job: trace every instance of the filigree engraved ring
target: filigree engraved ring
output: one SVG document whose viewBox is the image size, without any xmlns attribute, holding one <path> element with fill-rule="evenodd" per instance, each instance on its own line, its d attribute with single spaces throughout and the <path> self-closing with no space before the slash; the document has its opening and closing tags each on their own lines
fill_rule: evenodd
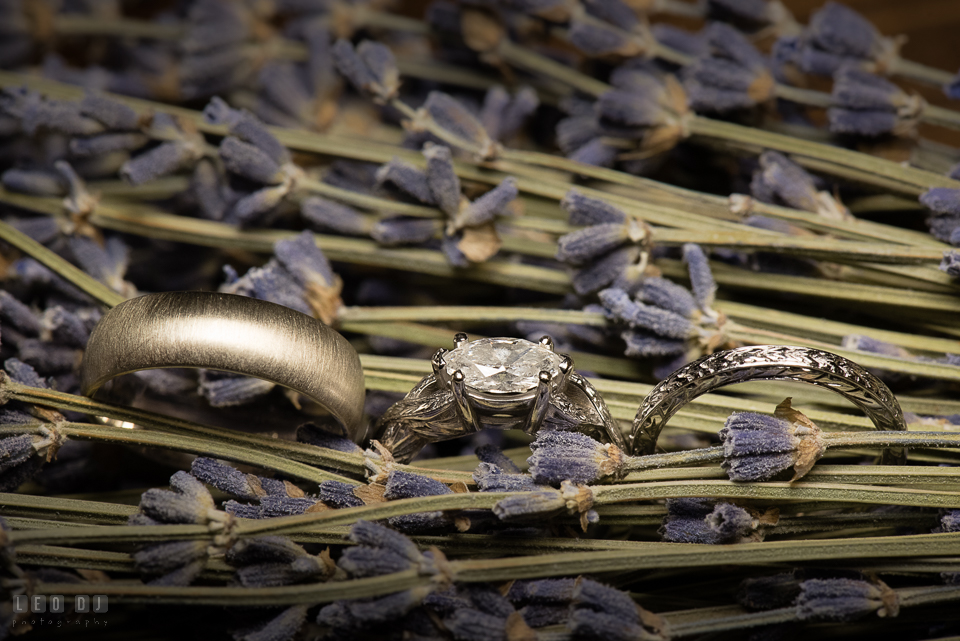
<svg viewBox="0 0 960 641">
<path fill-rule="evenodd" d="M 518 428 L 529 434 L 535 433 L 545 424 L 577 426 L 577 430 L 623 448 L 625 444 L 621 431 L 598 393 L 589 382 L 576 372 L 571 359 L 554 351 L 552 338 L 545 336 L 537 343 L 522 339 L 501 337 L 468 341 L 466 333 L 458 333 L 454 338 L 454 350 L 438 350 L 432 360 L 433 372 L 424 378 L 402 399 L 388 409 L 374 428 L 374 434 L 399 462 L 407 462 L 427 443 L 447 440 L 487 428 L 507 429 Z"/>
<path fill-rule="evenodd" d="M 653 454 L 660 431 L 671 416 L 696 397 L 723 386 L 753 380 L 789 380 L 818 385 L 841 395 L 863 411 L 879 430 L 907 430 L 901 408 L 894 394 L 882 381 L 853 361 L 833 353 L 817 349 L 793 346 L 758 345 L 717 352 L 703 357 L 678 369 L 656 386 L 646 398 L 637 413 L 629 439 L 633 454 Z M 886 449 L 880 461 L 887 464 L 902 464 L 907 460 L 903 449 Z"/>
</svg>

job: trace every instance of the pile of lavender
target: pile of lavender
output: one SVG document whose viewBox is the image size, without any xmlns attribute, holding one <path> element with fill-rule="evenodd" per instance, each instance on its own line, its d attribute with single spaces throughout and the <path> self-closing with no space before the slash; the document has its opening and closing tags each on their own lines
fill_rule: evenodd
<svg viewBox="0 0 960 641">
<path fill-rule="evenodd" d="M 943 143 L 943 131 L 960 129 L 960 76 L 910 60 L 903 36 L 881 33 L 855 10 L 831 0 L 800 21 L 781 0 L 524 0 L 342 1 L 12 2 L 0 5 L 0 636 L 58 629 L 250 641 L 365 639 L 556 641 L 576 640 L 793 639 L 813 634 L 852 638 L 934 639 L 960 635 L 960 400 L 960 150 Z M 149 370 L 118 378 L 104 401 L 80 396 L 78 372 L 91 331 L 107 310 L 132 296 L 179 290 L 221 291 L 277 303 L 315 317 L 340 331 L 362 355 L 370 425 L 430 371 L 429 357 L 455 335 L 550 338 L 602 395 L 625 435 L 650 388 L 683 365 L 719 350 L 751 345 L 796 345 L 828 350 L 859 363 L 891 386 L 910 430 L 883 433 L 844 399 L 819 386 L 770 381 L 726 387 L 696 399 L 671 418 L 648 456 L 595 440 L 576 424 L 546 421 L 537 435 L 491 430 L 427 446 L 411 464 L 400 464 L 378 441 L 351 442 L 329 432 L 330 420 L 293 392 L 259 379 L 211 370 Z M 100 595 L 110 608 L 87 609 L 81 595 Z M 906 465 L 886 465 L 884 454 L 907 451 Z"/>
</svg>

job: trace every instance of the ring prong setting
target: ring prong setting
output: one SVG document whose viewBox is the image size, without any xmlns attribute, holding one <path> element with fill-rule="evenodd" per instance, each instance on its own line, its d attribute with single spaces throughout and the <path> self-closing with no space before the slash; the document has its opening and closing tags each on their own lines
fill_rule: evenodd
<svg viewBox="0 0 960 641">
<path fill-rule="evenodd" d="M 468 342 L 468 337 L 466 333 L 462 332 L 459 332 L 455 334 L 453 341 L 455 348 L 458 348 Z"/>
<path fill-rule="evenodd" d="M 479 423 L 476 413 L 471 405 L 466 390 L 465 377 L 462 371 L 458 369 L 453 374 L 451 378 L 451 389 L 453 393 L 454 399 L 463 424 L 473 427 L 475 431 L 479 431 L 483 428 Z"/>
<path fill-rule="evenodd" d="M 554 350 L 554 342 L 552 338 L 548 335 L 544 335 L 538 341 L 541 346 L 548 349 L 552 351 Z"/>
<path fill-rule="evenodd" d="M 441 370 L 445 367 L 446 363 L 444 357 L 443 357 L 446 352 L 443 348 L 439 348 L 434 354 L 431 360 L 431 365 L 435 376 L 440 376 Z"/>
<path fill-rule="evenodd" d="M 551 390 L 553 378 L 552 374 L 547 371 L 540 371 L 538 377 L 538 385 L 534 396 L 533 403 L 522 431 L 529 434 L 535 433 L 540 427 L 550 406 L 551 396 Z"/>
</svg>

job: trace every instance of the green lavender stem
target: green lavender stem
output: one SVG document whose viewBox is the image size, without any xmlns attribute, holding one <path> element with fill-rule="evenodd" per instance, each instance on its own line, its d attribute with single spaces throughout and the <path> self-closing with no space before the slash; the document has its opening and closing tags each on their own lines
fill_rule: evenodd
<svg viewBox="0 0 960 641">
<path fill-rule="evenodd" d="M 125 445 L 158 448 L 191 454 L 215 457 L 236 463 L 267 469 L 304 481 L 319 482 L 330 480 L 352 483 L 353 479 L 325 471 L 316 467 L 257 449 L 237 446 L 231 443 L 219 442 L 206 438 L 135 429 L 127 429 L 110 425 L 99 425 L 65 422 L 55 423 L 55 429 L 70 439 L 121 444 Z M 25 424 L 0 425 L 0 437 L 30 433 L 39 434 L 45 424 Z"/>
<path fill-rule="evenodd" d="M 744 565 L 759 566 L 779 563 L 820 562 L 869 557 L 873 559 L 928 557 L 960 554 L 960 534 L 927 534 L 861 539 L 834 539 L 766 542 L 726 547 L 720 555 L 714 547 L 691 544 L 649 544 L 641 554 L 636 549 L 575 552 L 511 558 L 453 561 L 449 564 L 459 582 L 485 582 L 623 571 Z M 431 583 L 431 577 L 420 577 L 412 570 L 374 578 L 271 588 L 200 587 L 170 587 L 106 584 L 98 585 L 98 592 L 127 603 L 136 602 L 244 606 L 290 605 L 298 603 L 324 603 L 336 600 L 377 596 Z M 73 584 L 50 584 L 38 583 L 33 592 L 37 594 L 88 594 L 89 586 Z M 944 599 L 958 588 L 945 589 L 937 585 L 938 598 Z M 922 598 L 918 593 L 914 597 L 918 602 Z"/>
<path fill-rule="evenodd" d="M 42 245 L 5 222 L 0 221 L 0 238 L 34 259 L 64 278 L 97 301 L 109 307 L 124 301 L 125 297 L 109 288 Z"/>
</svg>

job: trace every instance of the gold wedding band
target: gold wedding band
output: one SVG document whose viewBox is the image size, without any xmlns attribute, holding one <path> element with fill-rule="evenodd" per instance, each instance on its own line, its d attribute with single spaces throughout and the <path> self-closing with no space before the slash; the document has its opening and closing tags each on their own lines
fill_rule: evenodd
<svg viewBox="0 0 960 641">
<path fill-rule="evenodd" d="M 208 368 L 256 377 L 294 390 L 323 406 L 337 420 L 344 436 L 358 442 L 366 435 L 363 415 L 365 394 L 364 377 L 358 354 L 344 337 L 318 320 L 290 308 L 261 300 L 230 294 L 194 291 L 151 294 L 125 301 L 106 313 L 90 335 L 81 366 L 81 392 L 92 397 L 102 385 L 112 378 L 140 370 L 163 368 Z"/>
</svg>

